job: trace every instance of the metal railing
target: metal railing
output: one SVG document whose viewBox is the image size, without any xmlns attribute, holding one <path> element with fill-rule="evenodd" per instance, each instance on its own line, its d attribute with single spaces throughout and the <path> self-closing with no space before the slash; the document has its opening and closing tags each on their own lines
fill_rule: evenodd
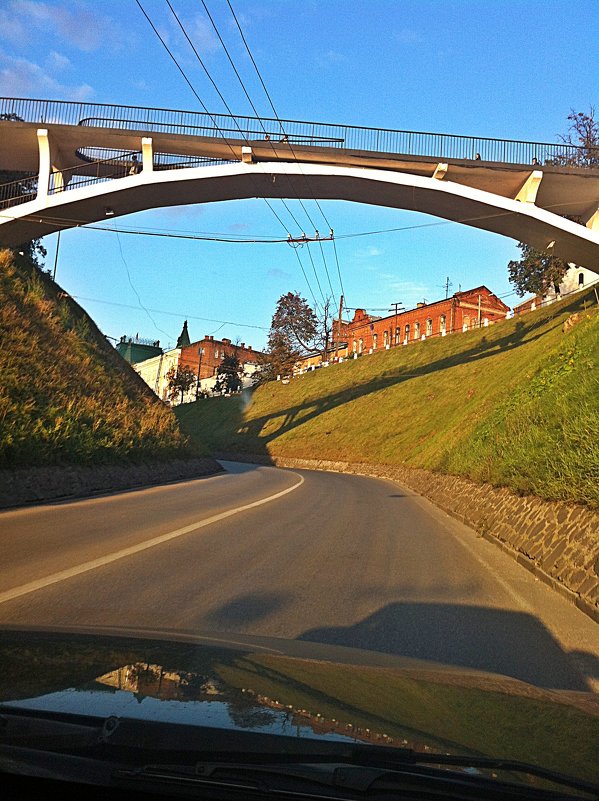
<svg viewBox="0 0 599 801">
<path fill-rule="evenodd" d="M 20 179 L 0 185 L 0 209 L 4 209 L 34 200 L 37 194 L 38 181 L 38 177 L 37 173 L 27 173 Z"/>
<path fill-rule="evenodd" d="M 10 118 L 42 125 L 49 124 L 84 125 L 88 127 L 128 129 L 146 133 L 156 132 L 215 137 L 240 140 L 263 139 L 268 133 L 273 141 L 287 135 L 292 145 L 319 146 L 442 159 L 472 160 L 528 165 L 536 163 L 577 168 L 599 165 L 599 153 L 590 153 L 587 149 L 564 143 L 549 143 L 363 127 L 292 120 L 228 115 L 169 109 L 18 98 L 0 98 L 0 119 Z"/>
<path fill-rule="evenodd" d="M 136 174 L 141 170 L 141 160 L 135 162 L 133 158 L 139 159 L 136 152 L 123 151 L 113 157 L 91 161 L 84 165 L 78 165 L 74 167 L 61 170 L 55 170 L 51 172 L 48 190 L 49 194 L 53 194 L 123 177 Z"/>
</svg>

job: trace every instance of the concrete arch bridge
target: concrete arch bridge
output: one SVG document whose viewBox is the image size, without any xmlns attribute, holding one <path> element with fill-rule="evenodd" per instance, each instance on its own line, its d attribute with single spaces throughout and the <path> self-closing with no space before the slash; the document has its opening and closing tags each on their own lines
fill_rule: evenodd
<svg viewBox="0 0 599 801">
<path fill-rule="evenodd" d="M 0 245 L 14 245 L 58 231 L 152 208 L 246 198 L 339 199 L 421 212 L 507 236 L 599 273 L 599 153 L 568 145 L 450 135 L 125 106 L 0 97 L 0 169 L 12 179 L 0 185 Z"/>
</svg>

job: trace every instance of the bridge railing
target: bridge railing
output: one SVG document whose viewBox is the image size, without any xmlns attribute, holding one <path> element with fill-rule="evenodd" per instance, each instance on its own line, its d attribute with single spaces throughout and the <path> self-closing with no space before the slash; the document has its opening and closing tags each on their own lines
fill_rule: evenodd
<svg viewBox="0 0 599 801">
<path fill-rule="evenodd" d="M 547 164 L 572 167 L 599 166 L 599 153 L 590 153 L 587 149 L 564 143 L 548 143 L 363 127 L 281 119 L 248 117 L 169 109 L 18 98 L 0 98 L 0 119 L 10 119 L 41 124 L 83 125 L 88 127 L 128 129 L 148 133 L 155 132 L 214 137 L 246 141 L 263 139 L 268 135 L 271 140 L 280 140 L 287 135 L 290 145 L 317 146 L 444 159 L 475 160 L 516 164 Z"/>
<path fill-rule="evenodd" d="M 20 179 L 0 185 L 0 209 L 4 209 L 34 200 L 37 194 L 38 182 L 38 175 L 37 174 L 26 174 Z"/>
</svg>

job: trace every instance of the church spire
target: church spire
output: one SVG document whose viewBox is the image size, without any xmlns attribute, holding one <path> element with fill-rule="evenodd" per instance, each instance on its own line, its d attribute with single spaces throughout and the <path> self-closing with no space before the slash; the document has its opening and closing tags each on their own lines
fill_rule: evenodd
<svg viewBox="0 0 599 801">
<path fill-rule="evenodd" d="M 190 345 L 190 337 L 188 332 L 187 321 L 185 319 L 181 333 L 178 338 L 176 346 L 177 348 L 181 348 Z"/>
</svg>

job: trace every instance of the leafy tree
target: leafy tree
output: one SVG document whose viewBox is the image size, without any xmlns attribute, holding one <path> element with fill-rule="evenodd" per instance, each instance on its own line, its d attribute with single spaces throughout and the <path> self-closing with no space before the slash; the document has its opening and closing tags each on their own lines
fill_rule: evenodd
<svg viewBox="0 0 599 801">
<path fill-rule="evenodd" d="M 509 281 L 515 288 L 517 294 L 521 297 L 528 293 L 544 296 L 552 289 L 558 287 L 569 267 L 568 263 L 547 253 L 536 250 L 525 243 L 519 242 L 518 246 L 521 251 L 522 257 L 518 260 L 513 260 L 508 263 Z"/>
<path fill-rule="evenodd" d="M 564 144 L 574 145 L 580 149 L 574 154 L 554 160 L 554 163 L 565 166 L 594 167 L 599 167 L 599 120 L 595 119 L 595 108 L 591 106 L 588 114 L 571 110 L 567 118 L 570 123 L 567 134 L 559 136 Z"/>
<path fill-rule="evenodd" d="M 290 375 L 295 364 L 302 355 L 317 350 L 321 351 L 324 357 L 330 343 L 332 327 L 331 303 L 330 298 L 326 300 L 318 316 L 299 292 L 289 292 L 279 298 L 271 323 L 267 349 L 260 360 L 261 368 L 257 381 L 261 382 L 275 379 L 279 375 Z"/>
<path fill-rule="evenodd" d="M 186 366 L 179 366 L 175 369 L 174 367 L 170 369 L 166 376 L 167 380 L 168 392 L 169 398 L 174 402 L 180 394 L 180 403 L 184 403 L 184 396 L 194 385 L 197 379 L 195 372 L 190 368 Z"/>
<path fill-rule="evenodd" d="M 537 250 L 521 241 L 518 245 L 522 254 L 520 260 L 513 260 L 508 263 L 509 280 L 521 297 L 528 293 L 544 296 L 551 290 L 559 286 L 569 268 L 568 263 L 546 252 Z M 569 126 L 567 133 L 559 136 L 563 143 L 576 146 L 578 150 L 574 153 L 557 157 L 547 162 L 557 166 L 599 167 L 599 120 L 595 120 L 595 108 L 591 107 L 588 114 L 572 110 L 568 116 Z"/>
<path fill-rule="evenodd" d="M 215 392 L 227 393 L 238 392 L 242 387 L 242 377 L 243 367 L 238 358 L 236 352 L 224 356 L 225 357 L 217 369 L 217 375 L 214 387 Z"/>
</svg>

